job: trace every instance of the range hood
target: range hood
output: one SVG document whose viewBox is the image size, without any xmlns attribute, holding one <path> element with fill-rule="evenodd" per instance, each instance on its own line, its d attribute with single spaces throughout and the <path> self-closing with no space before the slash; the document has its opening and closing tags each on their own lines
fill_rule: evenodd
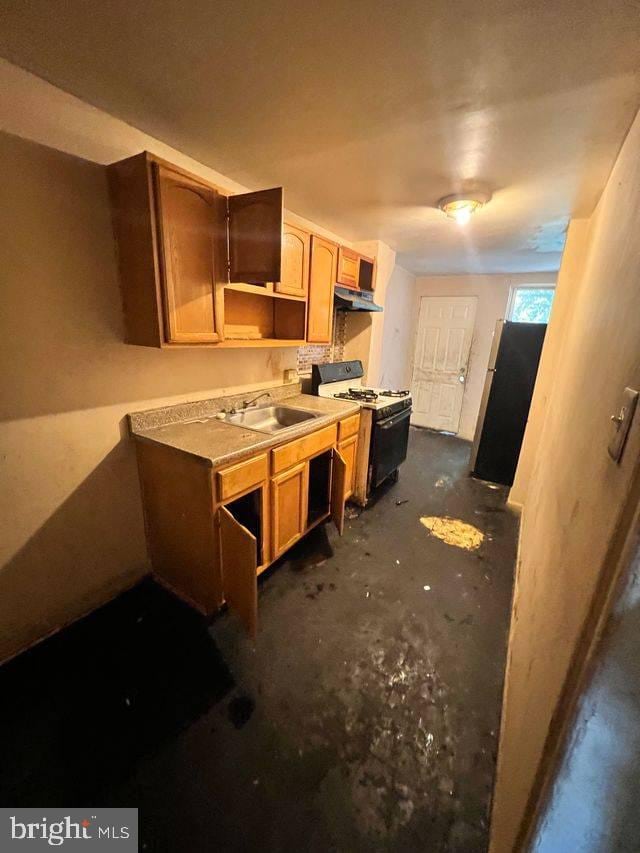
<svg viewBox="0 0 640 853">
<path fill-rule="evenodd" d="M 334 303 L 337 310 L 379 312 L 383 311 L 383 308 L 373 302 L 373 293 L 365 291 L 355 291 L 348 288 L 336 285 L 334 292 Z"/>
</svg>

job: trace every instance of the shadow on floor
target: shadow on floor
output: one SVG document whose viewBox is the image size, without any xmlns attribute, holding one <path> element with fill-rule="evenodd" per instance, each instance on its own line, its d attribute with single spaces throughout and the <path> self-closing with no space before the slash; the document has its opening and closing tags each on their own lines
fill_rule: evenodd
<svg viewBox="0 0 640 853">
<path fill-rule="evenodd" d="M 139 761 L 182 730 L 227 694 L 235 684 L 202 618 L 149 580 L 1 668 L 0 745 L 0 802 L 14 806 L 98 805 L 105 790 L 126 780 Z"/>
</svg>

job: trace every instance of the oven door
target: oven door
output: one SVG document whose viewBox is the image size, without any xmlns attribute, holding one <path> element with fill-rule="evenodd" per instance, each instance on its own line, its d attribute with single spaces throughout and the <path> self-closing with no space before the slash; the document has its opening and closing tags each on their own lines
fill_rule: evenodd
<svg viewBox="0 0 640 853">
<path fill-rule="evenodd" d="M 406 458 L 408 442 L 411 408 L 407 408 L 393 415 L 374 424 L 370 459 L 371 473 L 371 487 L 378 487 L 389 475 L 393 473 Z"/>
</svg>

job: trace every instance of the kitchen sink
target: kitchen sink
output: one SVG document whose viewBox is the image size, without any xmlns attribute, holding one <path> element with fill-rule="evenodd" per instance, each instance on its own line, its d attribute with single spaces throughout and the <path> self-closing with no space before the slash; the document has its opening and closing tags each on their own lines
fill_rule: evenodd
<svg viewBox="0 0 640 853">
<path fill-rule="evenodd" d="M 225 422 L 255 431 L 267 433 L 276 433 L 298 424 L 318 417 L 320 413 L 315 413 L 299 409 L 282 406 L 269 406 L 265 407 L 248 408 L 238 412 L 225 414 Z"/>
</svg>

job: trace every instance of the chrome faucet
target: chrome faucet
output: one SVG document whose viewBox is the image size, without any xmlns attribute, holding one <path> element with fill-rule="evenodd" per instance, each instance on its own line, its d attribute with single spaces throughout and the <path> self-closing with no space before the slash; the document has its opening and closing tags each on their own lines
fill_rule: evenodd
<svg viewBox="0 0 640 853">
<path fill-rule="evenodd" d="M 258 400 L 262 397 L 266 397 L 271 398 L 271 394 L 268 392 L 262 392 L 252 399 L 243 401 L 242 407 L 245 409 L 251 406 L 256 405 L 257 400 Z"/>
</svg>

